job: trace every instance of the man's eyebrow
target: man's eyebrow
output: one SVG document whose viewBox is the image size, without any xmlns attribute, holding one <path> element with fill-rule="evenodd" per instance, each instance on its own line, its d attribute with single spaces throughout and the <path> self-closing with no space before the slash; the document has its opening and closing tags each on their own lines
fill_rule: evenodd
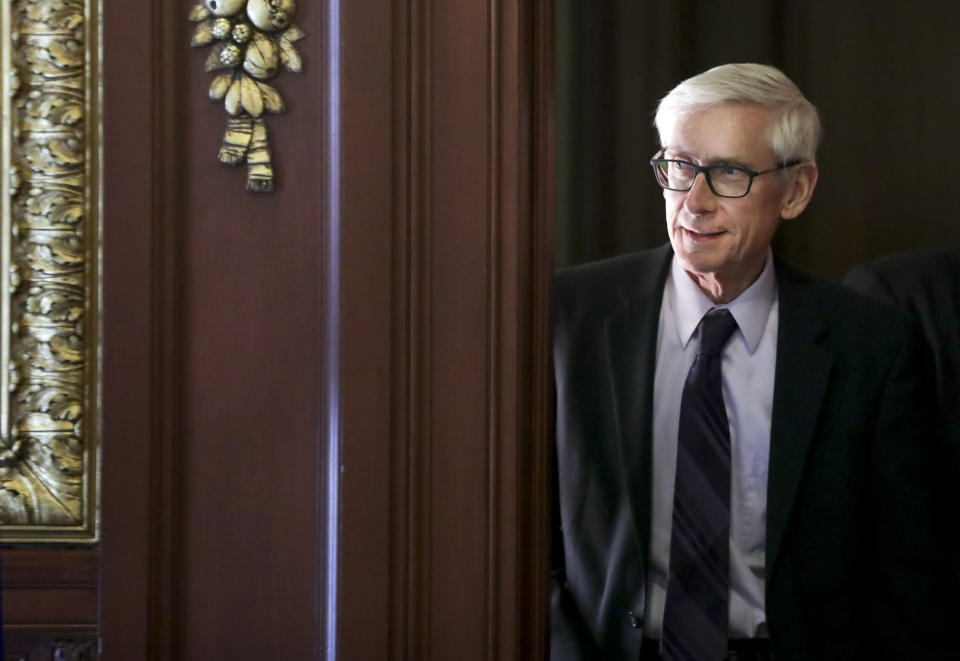
<svg viewBox="0 0 960 661">
<path fill-rule="evenodd" d="M 710 167 L 714 167 L 731 166 L 749 170 L 753 169 L 747 162 L 737 157 L 717 157 L 704 162 L 703 165 Z M 664 155 L 670 152 L 672 158 L 687 160 L 693 162 L 696 160 L 687 152 L 681 149 L 673 149 L 668 146 L 664 150 Z"/>
<path fill-rule="evenodd" d="M 715 166 L 727 166 L 736 167 L 744 169 L 752 169 L 746 162 L 736 158 L 719 158 L 708 161 L 707 165 L 712 167 Z"/>
</svg>

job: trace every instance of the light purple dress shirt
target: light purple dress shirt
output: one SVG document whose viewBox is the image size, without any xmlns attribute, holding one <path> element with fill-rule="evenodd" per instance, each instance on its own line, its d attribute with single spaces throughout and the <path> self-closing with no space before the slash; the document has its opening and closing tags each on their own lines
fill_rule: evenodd
<svg viewBox="0 0 960 661">
<path fill-rule="evenodd" d="M 722 353 L 723 394 L 730 427 L 732 476 L 731 480 L 730 593 L 729 621 L 731 638 L 766 637 L 764 606 L 766 498 L 778 322 L 778 300 L 772 253 L 769 249 L 764 270 L 748 289 L 727 305 L 714 305 L 674 257 L 664 290 L 659 322 L 654 398 L 650 563 L 647 579 L 648 609 L 645 619 L 645 635 L 660 638 L 668 573 L 680 403 L 684 382 L 699 347 L 699 322 L 712 307 L 728 308 L 739 326 Z"/>
</svg>

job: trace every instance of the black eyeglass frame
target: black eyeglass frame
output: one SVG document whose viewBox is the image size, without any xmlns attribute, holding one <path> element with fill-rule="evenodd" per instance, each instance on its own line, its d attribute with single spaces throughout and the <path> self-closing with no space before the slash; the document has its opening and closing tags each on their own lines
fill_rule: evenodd
<svg viewBox="0 0 960 661">
<path fill-rule="evenodd" d="M 703 173 L 709 188 L 714 195 L 730 199 L 737 199 L 747 196 L 752 188 L 752 183 L 757 176 L 781 170 L 801 164 L 803 160 L 797 159 L 791 160 L 766 170 L 758 171 L 736 166 L 727 166 L 709 165 L 701 166 L 682 159 L 671 159 L 661 158 L 666 150 L 660 150 L 654 158 L 649 161 L 654 171 L 657 183 L 664 189 L 679 192 L 688 192 L 693 188 L 698 174 Z M 723 167 L 740 171 L 750 176 L 746 190 L 742 195 L 727 195 L 717 192 L 714 187 L 710 175 L 710 170 L 717 167 Z M 695 171 L 689 187 L 684 189 L 678 188 L 672 188 L 664 184 L 660 179 L 658 163 L 672 163 L 674 162 L 682 163 L 688 165 Z"/>
</svg>

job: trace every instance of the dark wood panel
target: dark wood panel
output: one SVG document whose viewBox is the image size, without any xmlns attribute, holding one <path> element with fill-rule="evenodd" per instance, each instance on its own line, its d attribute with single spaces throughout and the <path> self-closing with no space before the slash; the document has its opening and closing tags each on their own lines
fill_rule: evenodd
<svg viewBox="0 0 960 661">
<path fill-rule="evenodd" d="M 178 496 L 182 503 L 182 601 L 183 653 L 186 658 L 312 658 L 317 647 L 316 592 L 318 578 L 320 409 L 321 275 L 321 184 L 314 165 L 322 156 L 321 126 L 313 109 L 322 106 L 315 78 L 287 75 L 274 81 L 291 106 L 288 115 L 267 118 L 280 180 L 274 193 L 255 195 L 243 190 L 243 171 L 215 162 L 227 114 L 205 97 L 209 79 L 197 56 L 187 70 L 186 116 L 197 118 L 185 135 L 182 273 L 182 432 Z M 315 63 L 321 47 L 320 23 L 309 3 L 297 7 L 297 21 L 309 35 L 300 48 Z"/>
<path fill-rule="evenodd" d="M 99 552 L 95 549 L 10 548 L 2 550 L 3 580 L 3 646 L 5 659 L 21 659 L 74 658 L 95 659 L 98 643 L 98 584 Z M 61 657 L 54 656 L 59 649 Z M 79 657 L 74 652 L 87 655 Z"/>
<path fill-rule="evenodd" d="M 494 244 L 501 220 L 497 209 L 493 136 L 500 109 L 495 106 L 496 72 L 492 48 L 496 3 L 434 3 L 429 70 L 433 79 L 432 95 L 430 221 L 432 248 L 428 284 L 433 314 L 429 329 L 434 357 L 428 379 L 432 403 L 430 473 L 425 485 L 432 495 L 431 510 L 424 526 L 430 552 L 428 602 L 423 616 L 430 624 L 424 640 L 431 658 L 485 658 L 491 647 L 487 621 L 496 605 L 488 571 L 493 533 L 490 508 L 490 460 L 498 447 L 493 389 L 499 386 L 496 362 L 499 315 L 496 287 L 499 246 Z M 474 617 L 463 617 L 461 610 L 465 594 L 469 594 Z"/>
<path fill-rule="evenodd" d="M 410 461 L 404 441 L 410 421 L 403 401 L 394 406 L 391 393 L 409 390 L 404 354 L 393 351 L 395 342 L 403 344 L 409 313 L 404 303 L 406 230 L 394 225 L 394 207 L 406 197 L 405 182 L 394 173 L 408 165 L 404 160 L 393 161 L 394 145 L 403 139 L 405 103 L 394 104 L 394 93 L 406 89 L 400 77 L 409 65 L 402 50 L 394 50 L 397 39 L 406 39 L 410 18 L 405 3 L 397 3 L 393 13 L 379 0 L 353 0 L 342 5 L 341 176 L 341 344 L 342 496 L 341 500 L 340 583 L 337 636 L 340 659 L 416 658 L 406 652 L 404 618 L 413 616 L 403 599 L 410 587 L 404 550 L 409 539 L 406 521 L 393 515 L 405 511 L 410 499 L 402 476 Z"/>
<path fill-rule="evenodd" d="M 392 15 L 372 10 L 377 3 L 351 3 L 344 14 L 343 263 L 343 424 L 344 452 L 340 635 L 342 658 L 544 658 L 545 455 L 547 420 L 547 308 L 550 253 L 552 83 L 547 68 L 537 68 L 538 55 L 551 61 L 552 19 L 548 1 L 524 7 L 498 1 L 443 3 L 410 0 L 394 3 Z"/>
<path fill-rule="evenodd" d="M 324 225 L 317 163 L 322 159 L 321 86 L 323 27 L 320 8 L 307 3 L 297 8 L 296 21 L 309 36 L 299 44 L 307 75 L 284 74 L 276 80 L 290 112 L 267 120 L 278 177 L 276 193 L 255 196 L 244 190 L 244 170 L 218 164 L 217 153 L 228 115 L 206 97 L 211 76 L 202 71 L 206 51 L 189 49 L 188 1 L 173 3 L 105 3 L 106 78 L 105 93 L 105 220 L 103 616 L 105 658 L 317 658 L 320 634 L 320 464 L 322 287 L 320 235 Z"/>
<path fill-rule="evenodd" d="M 104 658 L 319 658 L 322 635 L 322 494 L 326 328 L 328 255 L 340 255 L 342 473 L 339 658 L 543 658 L 547 321 L 550 220 L 551 80 L 537 59 L 551 53 L 549 1 L 523 7 L 504 1 L 365 0 L 343 4 L 341 244 L 326 219 L 324 90 L 326 3 L 298 7 L 297 22 L 305 29 L 305 74 L 278 81 L 291 113 L 268 121 L 279 174 L 277 193 L 255 197 L 243 191 L 243 173 L 214 162 L 226 115 L 207 100 L 201 53 L 188 50 L 187 3 L 137 5 L 105 2 L 107 79 L 121 81 L 105 88 L 106 134 L 103 591 Z M 136 45 L 149 34 L 150 54 Z"/>
<path fill-rule="evenodd" d="M 179 653 L 185 658 L 315 658 L 320 628 L 317 621 L 320 467 L 318 460 L 321 421 L 318 403 L 323 367 L 320 363 L 320 232 L 323 224 L 316 164 L 324 155 L 317 108 L 324 106 L 317 77 L 284 74 L 273 81 L 288 104 L 289 113 L 266 119 L 278 177 L 274 193 L 257 195 L 244 191 L 244 169 L 226 167 L 215 160 L 228 115 L 206 97 L 211 76 L 202 70 L 203 53 L 186 51 L 181 74 L 185 91 L 178 111 L 189 120 L 183 128 L 181 211 L 179 326 L 181 369 L 179 373 L 179 451 L 175 459 L 177 518 Z M 309 36 L 297 46 L 304 55 L 308 71 L 322 69 L 323 30 L 317 4 L 300 3 L 295 20 Z"/>
<path fill-rule="evenodd" d="M 3 576 L 3 621 L 5 630 L 10 633 L 45 630 L 80 630 L 88 634 L 96 634 L 98 617 L 98 580 L 99 552 L 94 549 L 70 549 L 58 550 L 20 548 L 2 550 Z"/>
<path fill-rule="evenodd" d="M 103 358 L 102 599 L 101 618 L 105 659 L 170 658 L 176 623 L 176 535 L 173 467 L 178 435 L 177 368 L 179 364 L 178 299 L 179 207 L 178 164 L 181 141 L 175 110 L 183 92 L 177 81 L 185 29 L 181 3 L 130 3 L 104 2 L 104 83 Z"/>
<path fill-rule="evenodd" d="M 50 659 L 57 661 L 94 661 L 99 658 L 98 642 L 95 638 L 85 637 L 81 634 L 62 633 L 52 638 L 44 634 L 25 634 L 14 636 L 6 640 L 6 645 L 4 649 L 4 661 L 46 661 Z"/>
</svg>

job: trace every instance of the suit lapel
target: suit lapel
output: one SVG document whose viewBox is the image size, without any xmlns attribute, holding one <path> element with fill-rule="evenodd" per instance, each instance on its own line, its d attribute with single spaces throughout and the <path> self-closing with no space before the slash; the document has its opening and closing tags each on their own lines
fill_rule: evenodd
<svg viewBox="0 0 960 661">
<path fill-rule="evenodd" d="M 833 361 L 832 353 L 816 342 L 824 328 L 816 301 L 808 298 L 798 275 L 787 265 L 779 261 L 776 265 L 779 293 L 779 323 L 768 486 L 766 561 L 768 579 L 775 563 L 797 493 L 825 393 Z M 623 480 L 632 511 L 639 556 L 647 567 L 649 549 L 653 390 L 658 326 L 663 287 L 668 271 L 672 252 L 668 245 L 654 253 L 637 268 L 635 282 L 623 282 L 622 305 L 604 320 L 608 368 L 613 390 Z"/>
<path fill-rule="evenodd" d="M 667 245 L 653 253 L 634 271 L 635 281 L 623 283 L 622 307 L 604 319 L 607 353 L 607 364 L 612 385 L 624 486 L 631 506 L 638 552 L 646 567 L 649 548 L 653 387 L 656 362 L 656 348 L 660 306 L 664 284 L 673 252 Z"/>
<path fill-rule="evenodd" d="M 807 291 L 798 280 L 799 276 L 787 265 L 780 262 L 776 264 L 779 292 L 779 323 L 768 482 L 766 544 L 766 563 L 768 580 L 774 567 L 798 489 L 828 382 L 833 359 L 832 353 L 815 341 L 825 328 L 816 301 L 808 299 Z"/>
</svg>

